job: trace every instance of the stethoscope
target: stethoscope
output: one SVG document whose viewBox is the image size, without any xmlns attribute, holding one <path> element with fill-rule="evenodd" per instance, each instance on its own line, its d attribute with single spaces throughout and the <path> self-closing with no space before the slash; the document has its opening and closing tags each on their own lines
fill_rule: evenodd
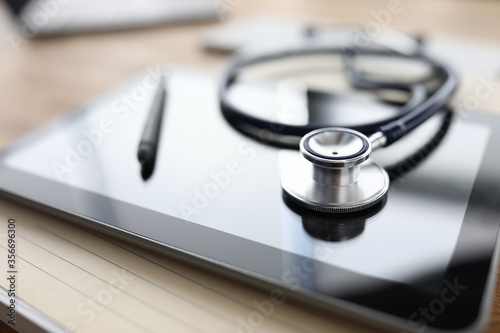
<svg viewBox="0 0 500 333">
<path fill-rule="evenodd" d="M 281 176 L 281 185 L 286 199 L 306 209 L 319 212 L 336 214 L 358 212 L 377 205 L 385 198 L 389 187 L 389 176 L 383 168 L 369 160 L 372 151 L 390 145 L 403 137 L 446 106 L 456 89 L 458 82 L 456 75 L 448 66 L 422 54 L 405 55 L 397 52 L 374 49 L 315 47 L 302 48 L 234 59 L 222 79 L 219 91 L 220 106 L 224 116 L 234 127 L 248 135 L 259 138 L 264 132 L 268 143 L 284 147 L 294 148 L 298 147 L 305 160 L 285 169 Z M 348 128 L 314 123 L 295 125 L 258 117 L 235 106 L 228 97 L 228 92 L 242 71 L 254 65 L 269 61 L 318 54 L 343 54 L 351 83 L 358 88 L 372 90 L 381 89 L 401 91 L 409 95 L 407 102 L 400 106 L 395 116 L 385 120 L 366 123 Z M 421 62 L 431 67 L 433 75 L 428 81 L 438 81 L 437 87 L 430 88 L 422 81 L 408 83 L 404 82 L 387 82 L 368 77 L 355 67 L 354 61 L 359 55 L 391 59 L 398 58 Z"/>
</svg>

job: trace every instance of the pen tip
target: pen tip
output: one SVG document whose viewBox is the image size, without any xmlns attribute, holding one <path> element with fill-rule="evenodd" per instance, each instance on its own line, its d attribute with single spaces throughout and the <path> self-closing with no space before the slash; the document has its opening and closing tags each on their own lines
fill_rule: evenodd
<svg viewBox="0 0 500 333">
<path fill-rule="evenodd" d="M 153 172 L 153 168 L 149 165 L 148 166 L 147 164 L 142 166 L 141 173 L 142 178 L 145 182 L 148 178 L 149 179 Z"/>
</svg>

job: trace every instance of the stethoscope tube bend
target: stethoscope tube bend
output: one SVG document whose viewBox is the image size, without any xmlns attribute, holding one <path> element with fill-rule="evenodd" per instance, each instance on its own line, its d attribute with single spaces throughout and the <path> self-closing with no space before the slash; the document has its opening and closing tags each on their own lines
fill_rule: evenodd
<svg viewBox="0 0 500 333">
<path fill-rule="evenodd" d="M 282 174 L 281 182 L 284 194 L 290 201 L 308 209 L 326 213 L 347 213 L 359 211 L 371 207 L 384 199 L 389 187 L 389 177 L 384 169 L 368 161 L 372 150 L 388 146 L 400 139 L 445 107 L 453 95 L 457 87 L 458 80 L 454 72 L 448 66 L 421 54 L 410 56 L 397 53 L 378 50 L 363 49 L 323 48 L 295 49 L 234 60 L 222 79 L 219 89 L 220 107 L 225 118 L 238 129 L 254 137 L 263 131 L 271 134 L 269 143 L 287 147 L 299 148 L 304 160 L 285 170 Z M 394 117 L 380 121 L 372 122 L 346 128 L 314 123 L 296 125 L 274 122 L 248 113 L 236 107 L 228 98 L 228 91 L 238 78 L 239 74 L 247 67 L 268 61 L 312 54 L 344 54 L 347 71 L 352 84 L 359 89 L 387 89 L 405 92 L 409 97 L 406 103 L 400 106 Z M 421 82 L 410 83 L 378 81 L 363 75 L 353 64 L 356 56 L 394 57 L 423 62 L 431 67 L 435 77 L 441 82 L 438 87 L 431 91 Z"/>
</svg>

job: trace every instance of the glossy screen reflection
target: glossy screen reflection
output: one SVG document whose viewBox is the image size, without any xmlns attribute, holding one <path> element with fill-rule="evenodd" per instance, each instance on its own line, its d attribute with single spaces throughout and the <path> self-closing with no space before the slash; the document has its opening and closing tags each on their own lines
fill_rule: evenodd
<svg viewBox="0 0 500 333">
<path fill-rule="evenodd" d="M 218 110 L 215 84 L 210 78 L 187 72 L 170 76 L 167 107 L 163 119 L 162 139 L 154 174 L 147 182 L 142 180 L 136 154 L 141 133 L 152 99 L 152 94 L 127 110 L 118 102 L 123 91 L 133 91 L 134 81 L 122 90 L 92 104 L 84 112 L 76 113 L 69 124 L 55 127 L 40 139 L 10 154 L 6 162 L 9 167 L 103 195 L 276 248 L 370 276 L 401 282 L 411 282 L 414 277 L 427 271 L 437 274 L 444 272 L 455 248 L 469 198 L 489 136 L 488 128 L 480 124 L 457 122 L 434 153 L 409 175 L 392 182 L 385 208 L 368 220 L 359 236 L 343 242 L 328 242 L 314 238 L 304 230 L 301 218 L 283 203 L 279 178 L 281 170 L 301 156 L 295 151 L 278 149 L 263 145 L 242 135 L 227 124 Z M 381 165 L 390 165 L 418 148 L 436 127 L 435 119 L 386 151 L 377 152 L 374 157 Z M 104 118 L 109 130 L 98 144 L 92 144 L 92 150 L 62 174 L 54 171 L 54 163 L 67 164 L 66 160 L 91 133 L 102 126 Z M 138 226 L 115 218 L 121 214 L 112 207 L 103 207 L 116 219 L 116 225 L 126 230 L 135 230 Z M 196 82 L 195 97 L 186 98 L 186 91 L 194 91 L 192 82 Z M 153 226 L 143 233 L 152 238 L 155 234 Z M 79 205 L 93 205 L 74 196 Z M 463 158 L 459 151 L 467 151 L 467 159 Z M 329 255 L 318 256 L 318 248 Z"/>
</svg>

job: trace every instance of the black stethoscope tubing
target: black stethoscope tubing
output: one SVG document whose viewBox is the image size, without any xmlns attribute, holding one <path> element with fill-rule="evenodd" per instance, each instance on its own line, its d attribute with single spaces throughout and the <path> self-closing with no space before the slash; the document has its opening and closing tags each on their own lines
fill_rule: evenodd
<svg viewBox="0 0 500 333">
<path fill-rule="evenodd" d="M 301 56 L 321 54 L 341 54 L 345 56 L 349 77 L 354 86 L 364 89 L 389 89 L 402 91 L 409 94 L 409 100 L 404 104 L 400 106 L 395 116 L 385 120 L 348 127 L 368 135 L 379 131 L 385 138 L 383 146 L 387 146 L 396 141 L 417 127 L 434 114 L 447 105 L 458 85 L 458 80 L 454 71 L 446 65 L 436 60 L 421 54 L 407 55 L 388 51 L 368 49 L 328 47 L 316 48 L 292 49 L 249 57 L 234 59 L 222 78 L 219 89 L 219 99 L 220 107 L 225 118 L 230 122 L 241 128 L 246 126 L 266 130 L 280 135 L 301 137 L 310 132 L 326 126 L 335 126 L 331 124 L 326 125 L 320 124 L 293 125 L 276 122 L 256 117 L 238 108 L 229 100 L 228 95 L 229 88 L 237 79 L 241 71 L 249 66 L 269 61 Z M 353 64 L 353 60 L 356 55 L 404 58 L 417 61 L 421 61 L 431 66 L 435 76 L 440 78 L 442 82 L 434 91 L 429 92 L 425 85 L 419 82 L 415 83 L 385 82 L 371 79 L 358 72 Z"/>
</svg>

